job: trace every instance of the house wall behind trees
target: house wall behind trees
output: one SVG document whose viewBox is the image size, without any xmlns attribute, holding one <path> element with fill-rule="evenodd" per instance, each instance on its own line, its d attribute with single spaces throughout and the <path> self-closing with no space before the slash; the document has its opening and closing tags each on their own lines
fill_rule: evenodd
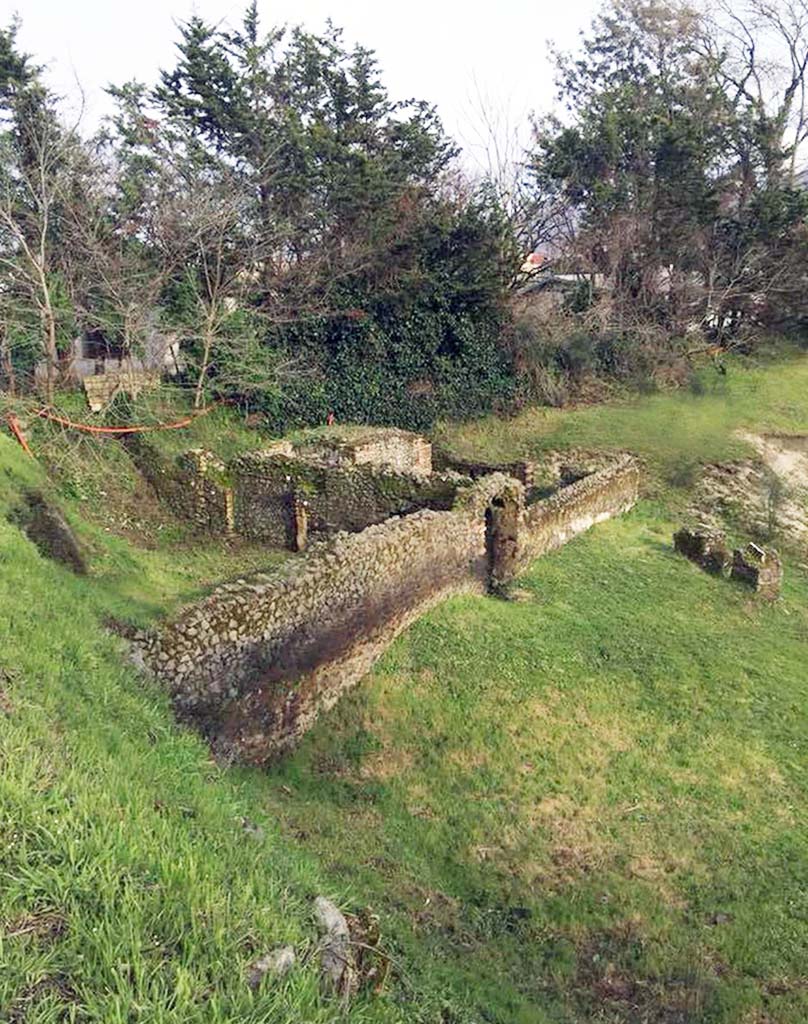
<svg viewBox="0 0 808 1024">
<path fill-rule="evenodd" d="M 179 714 L 199 724 L 221 755 L 261 764 L 290 748 L 341 695 L 360 680 L 397 635 L 428 608 L 454 593 L 480 593 L 526 566 L 532 558 L 562 544 L 593 523 L 629 509 L 638 497 L 639 471 L 632 459 L 622 457 L 609 467 L 566 487 L 551 499 L 525 508 L 523 485 L 502 474 L 492 474 L 461 490 L 450 511 L 425 510 L 334 538 L 273 575 L 262 575 L 225 585 L 166 624 L 136 641 L 136 657 L 170 688 Z"/>
</svg>

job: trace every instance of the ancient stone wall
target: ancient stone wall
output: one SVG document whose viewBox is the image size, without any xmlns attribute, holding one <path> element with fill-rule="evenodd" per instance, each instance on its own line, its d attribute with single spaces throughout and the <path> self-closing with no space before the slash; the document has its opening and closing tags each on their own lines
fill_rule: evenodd
<svg viewBox="0 0 808 1024">
<path fill-rule="evenodd" d="M 298 455 L 327 461 L 334 465 L 373 465 L 404 474 L 427 475 L 432 472 L 432 445 L 422 436 L 405 430 L 383 427 L 355 428 L 334 428 L 325 433 L 315 431 L 303 436 L 294 448 Z"/>
<path fill-rule="evenodd" d="M 180 714 L 199 723 L 221 753 L 261 763 L 289 748 L 344 691 L 358 682 L 398 633 L 428 608 L 453 593 L 479 592 L 507 581 L 519 567 L 604 518 L 627 509 L 637 498 L 639 475 L 631 460 L 622 460 L 607 469 L 570 485 L 548 501 L 525 507 L 522 483 L 496 473 L 460 490 L 451 511 L 424 510 L 316 545 L 304 556 L 272 575 L 261 575 L 223 586 L 138 642 L 138 658 L 170 687 Z"/>
<path fill-rule="evenodd" d="M 367 429 L 345 433 L 313 434 L 297 442 L 281 440 L 235 458 L 226 465 L 209 451 L 194 449 L 172 459 L 163 455 L 154 445 L 140 435 L 127 436 L 126 443 L 137 464 L 162 500 L 178 515 L 192 522 L 197 529 L 215 533 L 234 532 L 276 546 L 296 547 L 296 510 L 305 509 L 308 535 L 313 539 L 346 531 L 357 531 L 397 515 L 405 515 L 420 509 L 449 510 L 460 486 L 470 481 L 456 472 L 432 473 L 431 445 L 421 436 L 390 428 Z"/>
<path fill-rule="evenodd" d="M 637 500 L 640 481 L 639 466 L 630 456 L 618 456 L 611 465 L 561 488 L 549 497 L 525 508 L 520 529 L 518 563 L 521 568 L 535 559 L 564 544 L 574 536 L 595 524 L 630 509 Z"/>
<path fill-rule="evenodd" d="M 451 453 L 438 448 L 433 457 L 437 468 L 444 470 L 453 470 L 475 479 L 496 472 L 502 472 L 521 481 L 528 492 L 544 492 L 557 489 L 559 482 L 566 484 L 614 466 L 621 456 L 612 452 L 575 448 L 542 450 L 536 458 L 508 462 L 484 461 L 458 458 Z"/>
<path fill-rule="evenodd" d="M 238 533 L 276 545 L 288 545 L 291 530 L 290 509 L 295 498 L 304 501 L 308 508 L 310 534 L 315 535 L 360 530 L 368 525 L 379 523 L 395 515 L 403 515 L 419 509 L 445 510 L 450 508 L 463 478 L 454 473 L 418 475 L 395 471 L 370 461 L 358 464 L 310 461 L 275 451 L 246 453 L 234 461 L 230 468 L 234 488 L 235 528 Z"/>
<path fill-rule="evenodd" d="M 196 530 L 224 535 L 234 531 L 233 493 L 226 465 L 210 452 L 203 449 L 192 449 L 171 460 L 138 435 L 129 435 L 124 441 L 139 469 L 152 486 L 160 499 L 168 505 L 176 514 L 192 523 Z"/>
</svg>

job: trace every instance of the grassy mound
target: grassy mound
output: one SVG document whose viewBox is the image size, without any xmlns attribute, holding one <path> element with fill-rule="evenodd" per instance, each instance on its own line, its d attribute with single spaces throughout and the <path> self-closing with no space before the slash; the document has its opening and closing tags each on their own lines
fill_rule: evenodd
<svg viewBox="0 0 808 1024">
<path fill-rule="evenodd" d="M 756 366 L 750 360 L 730 359 L 723 375 L 710 368 L 695 377 L 693 390 L 632 397 L 624 401 L 569 409 L 532 408 L 507 421 L 492 417 L 463 424 L 442 424 L 438 432 L 439 443 L 458 457 L 481 458 L 504 461 L 539 455 L 543 449 L 579 446 L 597 449 L 626 448 L 641 456 L 665 484 L 690 485 L 697 464 L 751 455 L 751 450 L 737 435 L 742 430 L 808 433 L 808 361 L 800 350 L 793 350 Z"/>
</svg>

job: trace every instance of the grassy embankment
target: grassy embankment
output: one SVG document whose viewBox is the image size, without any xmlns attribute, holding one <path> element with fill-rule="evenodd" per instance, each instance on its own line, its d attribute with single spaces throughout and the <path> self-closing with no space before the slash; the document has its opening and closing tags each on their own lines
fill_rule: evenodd
<svg viewBox="0 0 808 1024">
<path fill-rule="evenodd" d="M 260 784 L 247 785 L 213 764 L 200 740 L 174 726 L 167 700 L 125 664 L 122 643 L 102 629 L 108 615 L 142 622 L 195 590 L 200 576 L 215 570 L 217 550 L 187 543 L 175 560 L 163 546 L 145 552 L 93 525 L 81 531 L 96 555 L 93 573 L 84 580 L 45 560 L 4 516 L 23 488 L 43 485 L 39 470 L 6 437 L 0 437 L 0 916 L 0 1020 L 41 1024 L 66 1020 L 104 1022 L 291 1022 L 333 1020 L 333 1011 L 319 1003 L 315 968 L 297 969 L 286 983 L 253 995 L 246 984 L 243 969 L 258 954 L 288 941 L 302 949 L 314 938 L 309 901 L 329 885 L 311 857 L 281 839 L 266 811 Z M 395 1020 L 379 1002 L 359 1020 Z"/>
<path fill-rule="evenodd" d="M 800 432 L 808 430 L 807 372 L 805 356 L 799 351 L 785 355 L 780 351 L 777 358 L 761 360 L 756 367 L 750 360 L 731 359 L 725 376 L 710 368 L 698 376 L 696 389 L 627 398 L 623 401 L 564 410 L 544 407 L 529 409 L 511 419 L 486 418 L 465 424 L 444 424 L 436 431 L 437 442 L 458 456 L 505 460 L 539 455 L 543 449 L 576 446 L 598 449 L 629 449 L 645 459 L 652 474 L 665 484 L 691 484 L 697 464 L 746 456 L 750 450 L 737 435 L 738 430 Z"/>
<path fill-rule="evenodd" d="M 309 942 L 308 901 L 316 891 L 334 891 L 347 907 L 371 903 L 380 914 L 398 975 L 387 997 L 358 1001 L 349 1019 L 454 1022 L 717 1022 L 797 1024 L 808 1018 L 808 730 L 808 578 L 792 559 L 782 602 L 763 608 L 736 586 L 708 577 L 670 552 L 672 491 L 664 485 L 633 514 L 597 529 L 534 566 L 521 583 L 526 599 L 514 604 L 479 597 L 452 600 L 423 619 L 393 646 L 370 679 L 309 737 L 295 757 L 267 774 L 213 766 L 200 742 L 172 725 L 167 702 L 122 664 L 120 644 L 100 627 L 107 614 L 142 621 L 190 594 L 218 559 L 216 549 L 176 551 L 168 535 L 147 552 L 93 524 L 85 534 L 96 549 L 95 574 L 82 581 L 43 561 L 17 530 L 0 517 L 0 688 L 0 1006 L 29 1020 L 150 1021 L 326 1021 L 338 1014 L 318 1004 L 312 967 L 294 972 L 287 983 L 250 995 L 241 971 L 256 953 L 284 941 Z M 808 430 L 808 365 L 793 360 L 757 370 L 738 370 L 702 395 L 657 396 L 604 408 L 526 413 L 515 421 L 443 429 L 443 441 L 459 451 L 510 457 L 566 444 L 635 449 L 664 483 L 683 482 L 682 464 L 738 453 L 735 428 Z M 0 503 L 8 504 L 35 469 L 0 438 Z M 259 824 L 265 833 L 244 832 L 242 817 Z"/>
<path fill-rule="evenodd" d="M 808 722 L 808 579 L 797 558 L 789 560 L 784 598 L 776 607 L 762 607 L 736 586 L 707 576 L 672 553 L 669 540 L 695 463 L 748 454 L 736 429 L 808 431 L 808 363 L 798 357 L 756 369 L 733 364 L 726 378 L 706 374 L 703 394 L 661 395 L 566 412 L 533 410 L 509 422 L 493 420 L 441 429 L 441 441 L 459 454 L 509 459 L 554 447 L 630 448 L 647 460 L 653 496 L 629 516 L 599 528 L 534 566 L 521 585 L 530 599 L 513 605 L 482 598 L 453 600 L 414 626 L 391 650 L 373 675 L 272 779 L 276 813 L 333 870 L 347 871 L 356 889 L 391 913 L 414 956 L 427 952 L 448 990 L 463 986 L 480 1019 L 503 1021 L 652 1021 L 801 1022 L 808 1019 Z M 458 961 L 471 969 L 459 982 Z"/>
</svg>

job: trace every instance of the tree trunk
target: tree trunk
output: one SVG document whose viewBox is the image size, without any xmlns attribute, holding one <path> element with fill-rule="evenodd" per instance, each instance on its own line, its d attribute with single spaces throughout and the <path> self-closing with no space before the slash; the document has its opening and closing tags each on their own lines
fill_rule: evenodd
<svg viewBox="0 0 808 1024">
<path fill-rule="evenodd" d="M 16 397 L 16 376 L 12 359 L 11 348 L 7 336 L 3 335 L 2 340 L 0 340 L 0 363 L 2 363 L 2 371 L 6 381 L 6 386 L 9 396 Z"/>
<path fill-rule="evenodd" d="M 53 403 L 58 369 L 58 354 L 56 336 L 56 323 L 48 292 L 45 291 L 45 303 L 42 313 L 43 329 L 47 374 L 46 379 L 46 400 L 49 405 Z"/>
<path fill-rule="evenodd" d="M 214 337 L 212 317 L 210 314 L 207 318 L 204 335 L 203 351 L 203 355 L 195 391 L 194 408 L 199 409 L 203 403 L 203 393 L 204 382 L 208 371 L 213 343 Z"/>
</svg>

